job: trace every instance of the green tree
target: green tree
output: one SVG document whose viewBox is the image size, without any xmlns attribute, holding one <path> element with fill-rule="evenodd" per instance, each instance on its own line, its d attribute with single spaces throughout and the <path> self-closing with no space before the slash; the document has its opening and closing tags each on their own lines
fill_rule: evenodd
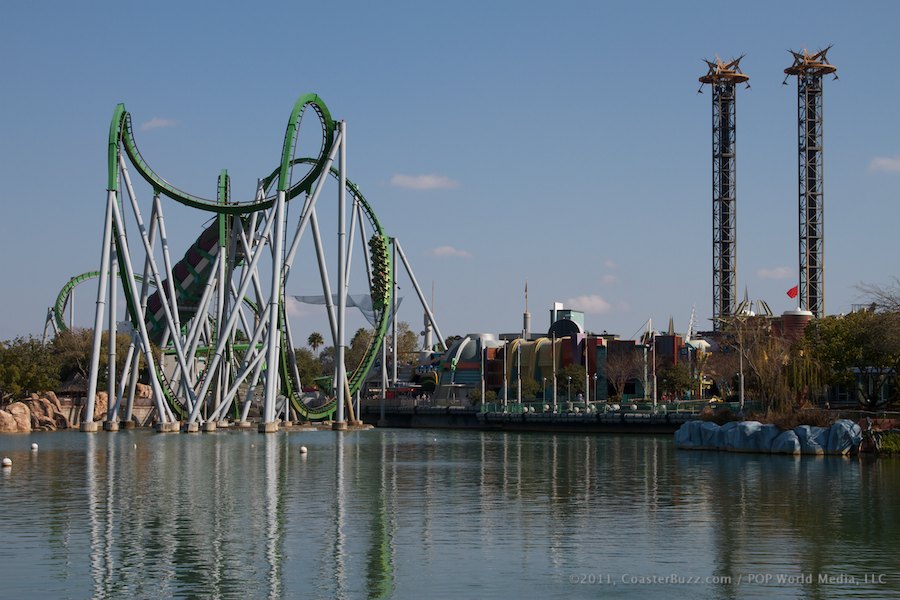
<svg viewBox="0 0 900 600">
<path fill-rule="evenodd" d="M 297 348 L 295 351 L 298 372 L 303 386 L 313 386 L 315 378 L 323 375 L 321 362 L 314 356 L 313 352 L 306 348 Z"/>
<path fill-rule="evenodd" d="M 348 372 L 353 372 L 362 362 L 374 336 L 374 330 L 363 328 L 359 328 L 352 337 L 351 342 L 345 353 L 345 358 L 344 362 Z"/>
<path fill-rule="evenodd" d="M 312 349 L 313 354 L 317 353 L 318 348 L 324 345 L 324 340 L 322 335 L 318 332 L 313 332 L 309 334 L 307 339 L 307 343 Z"/>
<path fill-rule="evenodd" d="M 557 390 L 558 398 L 566 400 L 566 396 L 569 392 L 569 384 L 571 383 L 571 400 L 575 400 L 577 394 L 585 394 L 585 371 L 584 366 L 572 363 L 558 371 L 557 378 Z"/>
<path fill-rule="evenodd" d="M 481 401 L 481 393 L 480 389 L 475 389 L 469 391 L 467 395 L 470 400 L 473 404 L 477 403 Z M 485 402 L 489 403 L 497 400 L 498 396 L 496 390 L 485 390 Z"/>
<path fill-rule="evenodd" d="M 80 328 L 61 332 L 50 345 L 51 351 L 58 361 L 59 377 L 62 381 L 66 381 L 77 375 L 87 379 L 89 375 L 93 340 L 93 330 Z M 106 383 L 107 375 L 109 334 L 105 330 L 101 337 L 101 348 L 99 360 L 98 387 L 102 390 Z M 116 370 L 121 373 L 124 369 L 127 350 L 131 342 L 131 335 L 119 332 L 116 336 Z M 158 348 L 153 348 L 154 354 L 158 359 L 160 353 Z M 144 362 L 142 358 L 138 368 L 143 368 Z"/>
<path fill-rule="evenodd" d="M 660 391 L 680 398 L 687 391 L 691 389 L 693 380 L 689 367 L 683 363 L 679 363 L 664 368 L 658 372 L 658 383 Z"/>
<path fill-rule="evenodd" d="M 868 408 L 873 408 L 879 403 L 886 385 L 895 378 L 895 374 L 900 367 L 900 313 L 886 312 L 859 311 L 843 316 L 824 317 L 806 329 L 805 348 L 809 350 L 824 370 L 826 379 L 830 384 L 855 385 L 858 376 L 862 382 L 857 388 L 861 404 Z"/>
<path fill-rule="evenodd" d="M 541 384 L 533 378 L 527 376 L 522 378 L 521 386 L 522 392 L 522 397 L 525 399 L 532 399 L 537 398 L 539 394 L 542 395 Z"/>
<path fill-rule="evenodd" d="M 452 335 L 450 336 L 445 338 L 445 342 L 448 349 L 456 342 L 462 339 L 462 336 L 456 335 Z"/>
<path fill-rule="evenodd" d="M 59 364 L 50 347 L 34 337 L 19 337 L 11 341 L 0 342 L 0 400 L 7 402 L 24 397 L 31 393 L 52 390 L 59 384 Z"/>
<path fill-rule="evenodd" d="M 329 373 L 327 374 L 333 373 L 335 362 L 335 355 L 336 355 L 334 346 L 325 346 L 318 355 L 317 359 L 320 364 L 321 370 L 323 374 Z"/>
<path fill-rule="evenodd" d="M 410 328 L 409 323 L 402 321 L 398 323 L 398 364 L 414 365 L 418 359 L 418 351 L 417 336 Z"/>
</svg>

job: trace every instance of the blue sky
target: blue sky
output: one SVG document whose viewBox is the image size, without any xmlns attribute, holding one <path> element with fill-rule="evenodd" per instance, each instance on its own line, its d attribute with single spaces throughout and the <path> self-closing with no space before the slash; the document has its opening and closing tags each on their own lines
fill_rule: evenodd
<svg viewBox="0 0 900 600">
<path fill-rule="evenodd" d="M 15 3 L 5 4 L 1 24 L 0 140 L 0 339 L 41 331 L 46 309 L 69 276 L 97 268 L 105 193 L 105 144 L 112 108 L 123 101 L 136 120 L 142 151 L 158 171 L 181 188 L 212 197 L 219 168 L 229 168 L 236 195 L 251 196 L 257 178 L 275 166 L 291 105 L 302 92 L 317 92 L 349 129 L 349 169 L 391 234 L 400 239 L 424 288 L 435 282 L 437 316 L 444 334 L 519 330 L 526 278 L 535 330 L 546 329 L 551 302 L 586 310 L 587 328 L 631 335 L 649 317 L 685 329 L 693 305 L 704 328 L 711 313 L 711 191 L 710 94 L 697 95 L 704 57 L 746 55 L 742 63 L 753 89 L 740 91 L 737 104 L 738 282 L 778 312 L 794 307 L 784 292 L 797 282 L 796 83 L 782 86 L 789 50 L 829 45 L 841 79 L 825 83 L 825 217 L 826 311 L 843 312 L 860 299 L 856 284 L 885 283 L 900 273 L 895 231 L 900 220 L 900 85 L 895 70 L 900 48 L 900 4 L 893 2 L 820 2 L 814 10 L 801 3 L 612 2 L 294 3 Z M 196 237 L 206 217 L 175 208 L 167 216 L 174 253 L 180 255 Z M 79 325 L 89 326 L 95 290 L 83 285 L 77 299 Z M 409 303 L 401 317 L 418 327 L 422 315 Z M 327 327 L 313 322 L 299 325 L 301 332 Z"/>
</svg>

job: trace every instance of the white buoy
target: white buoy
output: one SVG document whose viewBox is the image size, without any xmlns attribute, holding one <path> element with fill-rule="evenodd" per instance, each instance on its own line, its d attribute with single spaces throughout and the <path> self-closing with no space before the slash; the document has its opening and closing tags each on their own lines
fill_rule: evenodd
<svg viewBox="0 0 900 600">
<path fill-rule="evenodd" d="M 301 446 L 299 450 L 301 454 L 306 454 L 308 451 L 307 447 L 305 446 Z"/>
<path fill-rule="evenodd" d="M 31 446 L 31 450 L 33 451 L 37 451 L 39 447 L 37 443 L 32 443 Z"/>
<path fill-rule="evenodd" d="M 10 458 L 6 457 L 2 459 L 2 465 L 5 469 L 6 468 L 12 467 L 12 461 Z"/>
</svg>

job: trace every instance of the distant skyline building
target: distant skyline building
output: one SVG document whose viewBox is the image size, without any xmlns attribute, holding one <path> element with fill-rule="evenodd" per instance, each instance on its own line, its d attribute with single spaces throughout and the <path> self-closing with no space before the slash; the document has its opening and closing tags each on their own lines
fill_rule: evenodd
<svg viewBox="0 0 900 600">
<path fill-rule="evenodd" d="M 798 83 L 799 194 L 799 309 L 811 311 L 816 319 L 825 315 L 824 277 L 824 196 L 823 153 L 823 96 L 822 75 L 834 74 L 837 79 L 835 66 L 829 63 L 826 56 L 830 46 L 813 54 L 790 51 L 794 60 L 792 65 L 784 70 L 786 75 L 784 85 L 790 76 L 796 76 Z"/>
<path fill-rule="evenodd" d="M 742 56 L 725 63 L 717 57 L 715 61 L 705 60 L 709 71 L 698 79 L 702 85 L 710 85 L 712 89 L 712 199 L 713 217 L 712 221 L 713 261 L 713 328 L 719 330 L 723 320 L 734 313 L 737 285 L 736 226 L 736 85 L 748 82 L 749 76 L 743 73 L 740 67 Z"/>
</svg>

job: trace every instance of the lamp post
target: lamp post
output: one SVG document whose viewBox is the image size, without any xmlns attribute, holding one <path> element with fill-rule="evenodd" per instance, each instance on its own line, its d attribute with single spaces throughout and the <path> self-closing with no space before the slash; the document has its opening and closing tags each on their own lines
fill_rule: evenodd
<svg viewBox="0 0 900 600">
<path fill-rule="evenodd" d="M 743 355 L 742 335 L 739 335 L 739 393 L 740 415 L 743 416 L 744 412 L 744 404 L 745 400 L 744 391 L 744 378 Z"/>
<path fill-rule="evenodd" d="M 543 399 L 545 404 L 546 404 L 546 395 L 547 381 L 547 377 L 543 377 L 542 394 Z"/>
<path fill-rule="evenodd" d="M 655 332 L 651 332 L 651 350 L 652 372 L 652 382 L 653 386 L 652 391 L 652 409 L 655 414 L 657 410 L 657 383 L 656 360 Z"/>
<path fill-rule="evenodd" d="M 521 409 L 522 401 L 522 396 L 521 373 L 521 351 L 522 341 L 517 346 L 517 400 Z"/>
<path fill-rule="evenodd" d="M 557 413 L 557 377 L 556 354 L 556 336 L 554 332 L 552 339 L 552 348 L 551 352 L 552 358 L 552 384 L 553 382 L 552 392 L 553 404 L 552 402 L 553 413 Z"/>
<path fill-rule="evenodd" d="M 586 412 L 590 405 L 590 380 L 589 367 L 590 367 L 588 355 L 588 339 L 586 335 L 584 342 L 584 357 L 585 379 L 585 384 L 584 401 Z"/>
<path fill-rule="evenodd" d="M 594 402 L 597 403 L 598 401 L 598 391 L 597 384 L 598 376 L 596 372 L 593 374 L 594 394 Z"/>
<path fill-rule="evenodd" d="M 571 404 L 571 376 L 567 376 L 567 402 L 570 406 Z"/>
<path fill-rule="evenodd" d="M 508 404 L 508 357 L 509 343 L 508 341 L 504 343 L 503 352 L 503 412 L 506 413 Z"/>
<path fill-rule="evenodd" d="M 647 352 L 648 346 L 646 343 L 642 345 L 643 349 L 643 388 L 643 392 L 644 402 L 648 401 L 647 400 L 648 380 L 648 375 Z"/>
<path fill-rule="evenodd" d="M 486 348 L 482 345 L 481 352 L 481 402 L 482 412 L 484 412 L 485 402 L 485 364 Z"/>
</svg>

